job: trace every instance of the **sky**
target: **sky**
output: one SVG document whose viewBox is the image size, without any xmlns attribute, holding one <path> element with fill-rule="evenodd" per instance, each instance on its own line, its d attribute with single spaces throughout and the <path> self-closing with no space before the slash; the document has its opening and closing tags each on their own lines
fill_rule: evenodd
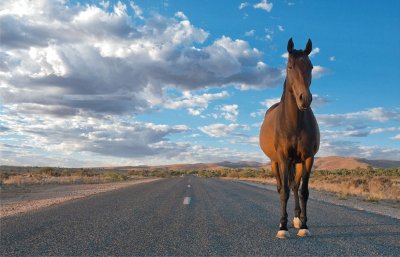
<svg viewBox="0 0 400 257">
<path fill-rule="evenodd" d="M 280 99 L 283 89 L 287 56 L 287 42 L 292 36 L 296 49 L 304 49 L 309 37 L 314 43 L 310 58 L 314 66 L 311 90 L 313 97 L 312 107 L 321 130 L 321 144 L 317 157 L 336 155 L 372 159 L 400 160 L 400 32 L 399 0 L 379 1 L 255 0 L 248 1 L 220 0 L 139 0 L 131 1 L 1 0 L 0 5 L 0 165 L 27 165 L 72 167 L 138 165 L 232 161 L 269 161 L 258 146 L 259 131 L 266 109 Z"/>
</svg>

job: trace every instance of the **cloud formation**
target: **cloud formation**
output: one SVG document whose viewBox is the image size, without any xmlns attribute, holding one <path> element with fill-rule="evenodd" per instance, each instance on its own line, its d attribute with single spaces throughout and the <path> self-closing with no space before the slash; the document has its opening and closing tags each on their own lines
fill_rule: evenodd
<svg viewBox="0 0 400 257">
<path fill-rule="evenodd" d="M 159 124 L 130 121 L 117 117 L 109 116 L 100 118 L 76 116 L 68 119 L 58 118 L 48 119 L 45 117 L 34 115 L 22 115 L 16 112 L 10 111 L 9 112 L 0 114 L 1 119 L 9 130 L 4 131 L 3 135 L 12 137 L 16 135 L 27 142 L 34 142 L 33 146 L 38 149 L 45 150 L 50 152 L 55 151 L 67 154 L 71 154 L 75 152 L 90 152 L 108 156 L 131 158 L 160 155 L 161 156 L 172 156 L 184 151 L 187 146 L 169 141 L 168 136 L 172 134 L 181 133 L 191 130 L 185 125 L 178 125 L 172 126 Z"/>
<path fill-rule="evenodd" d="M 365 110 L 357 112 L 346 113 L 340 114 L 321 114 L 317 115 L 318 122 L 323 125 L 328 126 L 354 126 L 354 127 L 362 125 L 363 122 L 368 121 L 386 122 L 390 120 L 393 121 L 400 121 L 400 109 L 395 109 L 389 110 L 382 107 L 375 107 L 377 108 L 372 108 Z"/>
<path fill-rule="evenodd" d="M 357 142 L 342 140 L 325 140 L 321 141 L 320 150 L 316 156 L 356 156 L 360 158 L 375 159 L 381 159 L 385 160 L 389 158 L 390 159 L 396 160 L 400 159 L 400 150 L 395 148 L 384 148 L 376 146 L 368 146 L 362 145 Z"/>
<path fill-rule="evenodd" d="M 208 32 L 194 26 L 182 12 L 177 12 L 174 19 L 156 15 L 145 17 L 140 7 L 134 1 L 128 6 L 120 2 L 111 7 L 111 12 L 103 6 L 91 5 L 82 5 L 68 6 L 61 1 L 38 0 L 34 2 L 19 1 L 1 1 L 0 23 L 2 43 L 0 47 L 1 72 L 0 79 L 3 85 L 0 92 L 1 100 L 8 105 L 17 104 L 20 112 L 31 112 L 58 115 L 82 115 L 139 113 L 163 104 L 165 97 L 164 92 L 166 88 L 176 88 L 180 90 L 194 90 L 206 88 L 245 84 L 254 87 L 266 87 L 276 85 L 282 78 L 279 70 L 263 65 L 261 52 L 249 46 L 246 41 L 233 39 L 224 36 L 207 45 L 203 44 L 208 37 Z M 128 15 L 128 9 L 132 10 L 133 16 Z"/>
</svg>

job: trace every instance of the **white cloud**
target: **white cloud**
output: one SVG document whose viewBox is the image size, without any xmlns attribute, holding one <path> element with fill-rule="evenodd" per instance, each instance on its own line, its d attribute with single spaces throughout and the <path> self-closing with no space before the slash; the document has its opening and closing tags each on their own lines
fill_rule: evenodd
<svg viewBox="0 0 400 257">
<path fill-rule="evenodd" d="M 398 134 L 393 137 L 391 137 L 391 139 L 398 140 L 400 140 L 400 134 Z"/>
<path fill-rule="evenodd" d="M 327 74 L 329 74 L 330 70 L 327 68 L 317 65 L 316 64 L 313 68 L 312 73 L 312 77 L 315 78 L 319 78 Z"/>
<path fill-rule="evenodd" d="M 398 160 L 400 159 L 400 149 L 392 148 L 384 148 L 376 146 L 370 146 L 360 145 L 359 143 L 351 141 L 328 141 L 322 140 L 321 143 L 319 153 L 318 151 L 317 156 L 351 156 L 360 158 L 373 159 Z"/>
<path fill-rule="evenodd" d="M 317 94 L 313 94 L 312 97 L 313 101 L 312 99 L 312 105 L 310 105 L 314 108 L 318 108 L 323 106 L 330 102 L 330 99 L 327 97 L 321 96 Z"/>
<path fill-rule="evenodd" d="M 257 109 L 257 111 L 253 112 L 250 113 L 250 115 L 251 117 L 256 118 L 258 116 L 264 116 L 266 113 L 267 109 Z"/>
<path fill-rule="evenodd" d="M 276 97 L 272 98 L 269 98 L 265 100 L 262 103 L 261 101 L 261 105 L 266 107 L 269 108 L 274 104 L 280 102 L 281 98 L 282 97 Z"/>
<path fill-rule="evenodd" d="M 284 27 L 282 25 L 278 25 L 279 32 L 280 31 L 282 32 L 285 31 Z"/>
<path fill-rule="evenodd" d="M 330 56 L 329 59 L 329 61 L 333 61 L 331 62 L 336 61 L 336 57 L 334 56 Z"/>
<path fill-rule="evenodd" d="M 319 123 L 328 126 L 339 126 L 360 125 L 361 122 L 369 121 L 386 122 L 390 120 L 393 121 L 400 121 L 400 110 L 396 109 L 388 110 L 382 107 L 377 107 L 375 108 L 371 108 L 363 111 L 355 112 L 340 114 L 321 114 L 317 115 L 317 119 Z"/>
<path fill-rule="evenodd" d="M 271 11 L 273 7 L 273 3 L 270 3 L 266 0 L 262 0 L 262 1 L 258 3 L 253 5 L 254 8 L 257 9 L 261 9 L 266 11 L 269 12 Z"/>
<path fill-rule="evenodd" d="M 233 104 L 231 105 L 224 105 L 220 107 L 221 114 L 219 114 L 227 120 L 232 121 L 236 121 L 239 114 L 239 107 L 237 104 Z"/>
<path fill-rule="evenodd" d="M 99 4 L 101 6 L 105 9 L 108 9 L 110 4 L 110 3 L 111 2 L 107 1 L 102 0 Z"/>
<path fill-rule="evenodd" d="M 245 32 L 245 36 L 250 36 L 248 37 L 253 36 L 254 36 L 255 32 L 255 31 L 253 28 L 252 30 Z"/>
<path fill-rule="evenodd" d="M 189 114 L 193 116 L 198 116 L 206 109 L 204 108 L 199 108 L 195 109 L 193 108 L 189 108 L 187 109 Z"/>
<path fill-rule="evenodd" d="M 322 137 L 325 139 L 339 138 L 348 137 L 365 137 L 369 135 L 369 131 L 363 130 L 322 130 L 321 133 Z"/>
<path fill-rule="evenodd" d="M 208 125 L 200 127 L 199 126 L 199 130 L 208 135 L 212 137 L 217 137 L 238 136 L 243 136 L 243 134 L 234 132 L 237 129 L 248 129 L 248 126 L 236 124 L 237 123 L 232 123 L 228 125 L 220 123 L 217 123 Z"/>
<path fill-rule="evenodd" d="M 380 133 L 389 132 L 400 131 L 400 127 L 391 127 L 381 128 L 369 129 L 364 126 L 352 126 L 349 124 L 346 128 L 339 130 L 322 130 L 321 133 L 323 138 L 332 138 L 353 137 L 366 137 L 372 134 L 376 134 Z"/>
<path fill-rule="evenodd" d="M 309 57 L 313 57 L 320 52 L 320 48 L 316 47 L 315 49 L 314 47 L 309 55 Z"/>
<path fill-rule="evenodd" d="M 373 134 L 381 133 L 385 132 L 389 132 L 400 131 L 400 127 L 388 127 L 384 128 L 376 128 L 371 130 L 370 133 Z"/>
<path fill-rule="evenodd" d="M 228 140 L 228 142 L 235 145 L 240 144 L 246 145 L 259 146 L 259 137 L 257 136 L 251 136 L 247 137 L 241 137 Z"/>
<path fill-rule="evenodd" d="M 175 13 L 175 17 L 185 20 L 188 20 L 187 16 L 182 12 L 180 11 Z"/>
<path fill-rule="evenodd" d="M 181 162 L 186 163 L 194 163 L 201 162 L 205 163 L 227 161 L 231 161 L 236 162 L 240 160 L 251 161 L 266 162 L 268 160 L 262 152 L 258 150 L 254 151 L 240 151 L 230 148 L 232 147 L 227 147 L 215 148 L 199 145 L 195 145 L 190 148 L 190 150 L 180 155 L 181 159 Z"/>
<path fill-rule="evenodd" d="M 193 95 L 188 91 L 184 91 L 183 95 L 180 97 L 173 99 L 169 99 L 165 101 L 164 106 L 165 108 L 172 109 L 176 109 L 184 107 L 198 107 L 207 108 L 210 101 L 221 99 L 226 97 L 230 95 L 227 91 L 223 91 L 218 93 L 210 94 L 212 93 L 205 93 L 201 95 Z"/>
<path fill-rule="evenodd" d="M 238 8 L 241 10 L 250 5 L 248 2 L 244 2 L 240 4 Z"/>
<path fill-rule="evenodd" d="M 130 5 L 136 17 L 138 17 L 140 19 L 144 19 L 143 14 L 143 12 L 141 8 L 137 4 L 136 5 L 134 1 L 130 1 Z"/>
</svg>

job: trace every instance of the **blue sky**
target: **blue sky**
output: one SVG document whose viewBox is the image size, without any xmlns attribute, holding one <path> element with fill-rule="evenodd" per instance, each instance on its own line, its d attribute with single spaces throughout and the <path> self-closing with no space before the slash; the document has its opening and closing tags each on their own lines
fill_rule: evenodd
<svg viewBox="0 0 400 257">
<path fill-rule="evenodd" d="M 313 43 L 312 62 L 314 66 L 311 90 L 314 96 L 312 107 L 319 123 L 321 132 L 321 147 L 317 156 L 339 155 L 373 159 L 400 160 L 400 107 L 399 103 L 400 37 L 398 30 L 400 19 L 396 12 L 400 7 L 400 1 L 290 1 L 206 1 L 161 0 L 147 1 L 62 1 L 40 0 L 34 2 L 9 0 L 0 2 L 0 164 L 14 165 L 89 166 L 183 163 L 225 161 L 268 161 L 258 146 L 258 135 L 263 116 L 268 106 L 279 100 L 285 75 L 287 41 L 292 36 L 297 49 L 303 49 L 309 37 Z"/>
</svg>

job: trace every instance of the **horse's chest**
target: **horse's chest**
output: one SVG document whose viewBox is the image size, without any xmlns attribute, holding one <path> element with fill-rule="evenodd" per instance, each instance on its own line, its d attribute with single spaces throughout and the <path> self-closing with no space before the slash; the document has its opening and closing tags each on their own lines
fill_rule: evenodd
<svg viewBox="0 0 400 257">
<path fill-rule="evenodd" d="M 304 134 L 300 134 L 298 135 L 290 135 L 283 140 L 282 141 L 279 145 L 280 145 L 281 154 L 282 154 L 290 159 L 295 161 L 297 162 L 301 162 L 301 160 L 305 160 L 307 157 L 312 156 L 312 151 L 313 147 L 310 142 L 314 141 L 310 139 L 308 135 Z"/>
</svg>

